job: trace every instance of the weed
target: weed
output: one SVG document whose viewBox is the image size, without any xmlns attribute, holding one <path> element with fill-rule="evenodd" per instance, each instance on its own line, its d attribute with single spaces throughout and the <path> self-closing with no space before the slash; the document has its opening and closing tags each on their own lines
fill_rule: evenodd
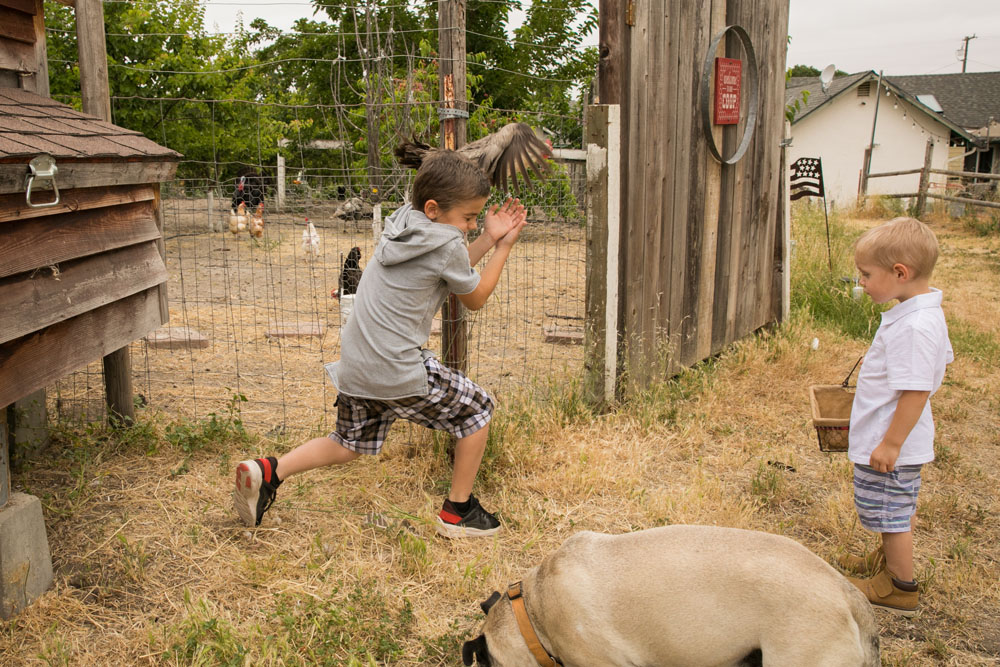
<svg viewBox="0 0 1000 667">
<path fill-rule="evenodd" d="M 970 543 L 968 539 L 963 537 L 958 537 L 949 549 L 947 554 L 950 559 L 957 562 L 969 562 L 970 558 Z"/>
<path fill-rule="evenodd" d="M 751 481 L 751 494 L 759 499 L 765 505 L 770 505 L 778 497 L 783 485 L 783 480 L 779 472 L 775 467 L 767 465 L 763 461 L 758 464 L 758 469 L 754 477 Z"/>
<path fill-rule="evenodd" d="M 432 563 L 432 558 L 428 551 L 427 543 L 421 538 L 406 530 L 399 530 L 398 539 L 402 554 L 405 568 L 409 571 L 416 574 L 423 573 L 429 568 Z"/>
<path fill-rule="evenodd" d="M 244 394 L 233 394 L 228 404 L 227 415 L 221 416 L 216 413 L 210 413 L 207 420 L 196 422 L 184 421 L 169 425 L 166 430 L 166 438 L 171 444 L 187 454 L 199 451 L 221 443 L 236 442 L 246 442 L 249 438 L 240 417 L 240 403 L 248 401 Z"/>
<path fill-rule="evenodd" d="M 982 237 L 1000 234 L 1000 214 L 992 213 L 983 215 L 968 211 L 970 207 L 966 207 L 967 213 L 962 217 L 962 221 L 965 227 L 977 235 Z"/>
<path fill-rule="evenodd" d="M 185 590 L 185 602 L 189 612 L 175 631 L 180 636 L 169 645 L 163 657 L 169 662 L 191 666 L 225 666 L 240 667 L 244 665 L 249 651 L 239 640 L 238 635 L 224 619 L 216 618 L 204 600 L 195 605 L 191 604 L 189 591 Z"/>
<path fill-rule="evenodd" d="M 68 667 L 73 664 L 71 649 L 61 635 L 57 632 L 56 625 L 53 625 L 46 634 L 39 657 L 44 663 L 50 667 Z"/>
<path fill-rule="evenodd" d="M 126 578 L 130 581 L 137 584 L 142 584 L 146 579 L 146 568 L 149 562 L 150 558 L 146 552 L 144 544 L 140 541 L 136 543 L 130 543 L 124 534 L 120 533 L 116 535 L 121 547 L 121 560 Z"/>
</svg>

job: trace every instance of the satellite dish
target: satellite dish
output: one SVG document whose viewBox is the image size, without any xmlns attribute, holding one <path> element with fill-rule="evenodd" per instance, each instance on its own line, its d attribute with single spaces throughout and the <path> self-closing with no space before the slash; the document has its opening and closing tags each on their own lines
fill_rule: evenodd
<svg viewBox="0 0 1000 667">
<path fill-rule="evenodd" d="M 820 75 L 820 79 L 823 92 L 827 91 L 834 77 L 836 70 L 835 65 L 831 64 L 824 69 Z"/>
</svg>

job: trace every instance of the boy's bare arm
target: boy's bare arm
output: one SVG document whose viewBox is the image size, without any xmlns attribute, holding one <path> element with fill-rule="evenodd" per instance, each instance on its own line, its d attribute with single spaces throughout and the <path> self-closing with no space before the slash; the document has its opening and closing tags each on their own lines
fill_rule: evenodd
<svg viewBox="0 0 1000 667">
<path fill-rule="evenodd" d="M 458 295 L 459 300 L 470 310 L 477 310 L 484 305 L 496 287 L 506 261 L 513 246 L 526 223 L 526 217 L 522 206 L 520 210 L 513 214 L 509 225 L 506 226 L 506 231 L 502 237 L 497 240 L 494 251 L 482 270 L 479 284 L 473 292 L 463 295 Z"/>
<path fill-rule="evenodd" d="M 877 471 L 885 473 L 893 470 L 903 443 L 917 422 L 930 395 L 929 391 L 911 391 L 901 391 L 891 423 L 882 441 L 871 455 L 869 465 Z"/>
</svg>

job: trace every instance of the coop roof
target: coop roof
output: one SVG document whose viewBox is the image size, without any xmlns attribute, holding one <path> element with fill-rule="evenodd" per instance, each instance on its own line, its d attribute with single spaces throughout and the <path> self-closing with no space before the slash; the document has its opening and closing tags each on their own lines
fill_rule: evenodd
<svg viewBox="0 0 1000 667">
<path fill-rule="evenodd" d="M 82 113 L 60 102 L 18 88 L 0 88 L 0 158 L 31 156 L 46 153 L 58 159 L 119 158 L 132 160 L 139 159 L 162 161 L 177 161 L 181 155 L 146 138 L 139 132 L 117 126 L 90 115 Z"/>
<path fill-rule="evenodd" d="M 827 90 L 823 91 L 819 77 L 791 77 L 786 84 L 785 99 L 787 105 L 799 100 L 800 107 L 791 123 L 795 124 L 824 106 L 835 98 L 867 82 L 878 81 L 879 74 L 869 70 L 834 78 Z M 938 113 L 916 97 L 916 93 L 898 83 L 899 79 L 928 77 L 883 77 L 880 84 L 891 90 L 901 99 L 905 100 L 917 109 L 968 141 L 975 141 L 969 132 L 947 113 L 947 106 L 944 113 Z M 801 96 L 803 91 L 809 91 L 808 99 L 803 102 Z"/>
</svg>

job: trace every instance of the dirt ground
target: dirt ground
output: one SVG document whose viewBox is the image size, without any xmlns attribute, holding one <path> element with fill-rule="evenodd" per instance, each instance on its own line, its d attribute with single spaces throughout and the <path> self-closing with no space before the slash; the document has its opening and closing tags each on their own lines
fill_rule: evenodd
<svg viewBox="0 0 1000 667">
<path fill-rule="evenodd" d="M 245 456 L 286 450 L 295 443 L 261 433 L 247 445 L 208 444 L 186 451 L 165 444 L 153 415 L 149 432 L 120 440 L 77 430 L 15 472 L 14 485 L 42 498 L 56 575 L 52 590 L 12 621 L 0 624 L 0 665 L 460 664 L 460 642 L 479 633 L 478 602 L 521 576 L 568 537 L 583 528 L 615 533 L 675 523 L 717 524 L 774 532 L 794 538 L 830 562 L 843 551 L 870 548 L 874 541 L 857 525 L 852 502 L 850 466 L 843 454 L 820 453 L 808 413 L 807 386 L 838 382 L 865 346 L 799 313 L 775 332 L 740 342 L 715 359 L 641 395 L 606 415 L 592 415 L 568 382 L 545 383 L 526 401 L 512 391 L 500 403 L 476 494 L 504 521 L 500 535 L 488 540 L 461 542 L 436 537 L 432 523 L 451 471 L 441 444 L 418 429 L 398 431 L 382 456 L 290 478 L 259 529 L 238 526 L 229 495 L 234 464 Z M 1000 444 L 1000 341 L 1000 236 L 977 237 L 958 221 L 939 219 L 934 224 L 943 248 L 934 283 L 942 289 L 957 357 L 933 403 L 938 429 L 936 463 L 926 466 L 914 532 L 917 575 L 922 587 L 920 613 L 909 620 L 878 611 L 884 665 L 996 665 L 1000 660 L 1000 513 L 998 451 Z"/>
</svg>

